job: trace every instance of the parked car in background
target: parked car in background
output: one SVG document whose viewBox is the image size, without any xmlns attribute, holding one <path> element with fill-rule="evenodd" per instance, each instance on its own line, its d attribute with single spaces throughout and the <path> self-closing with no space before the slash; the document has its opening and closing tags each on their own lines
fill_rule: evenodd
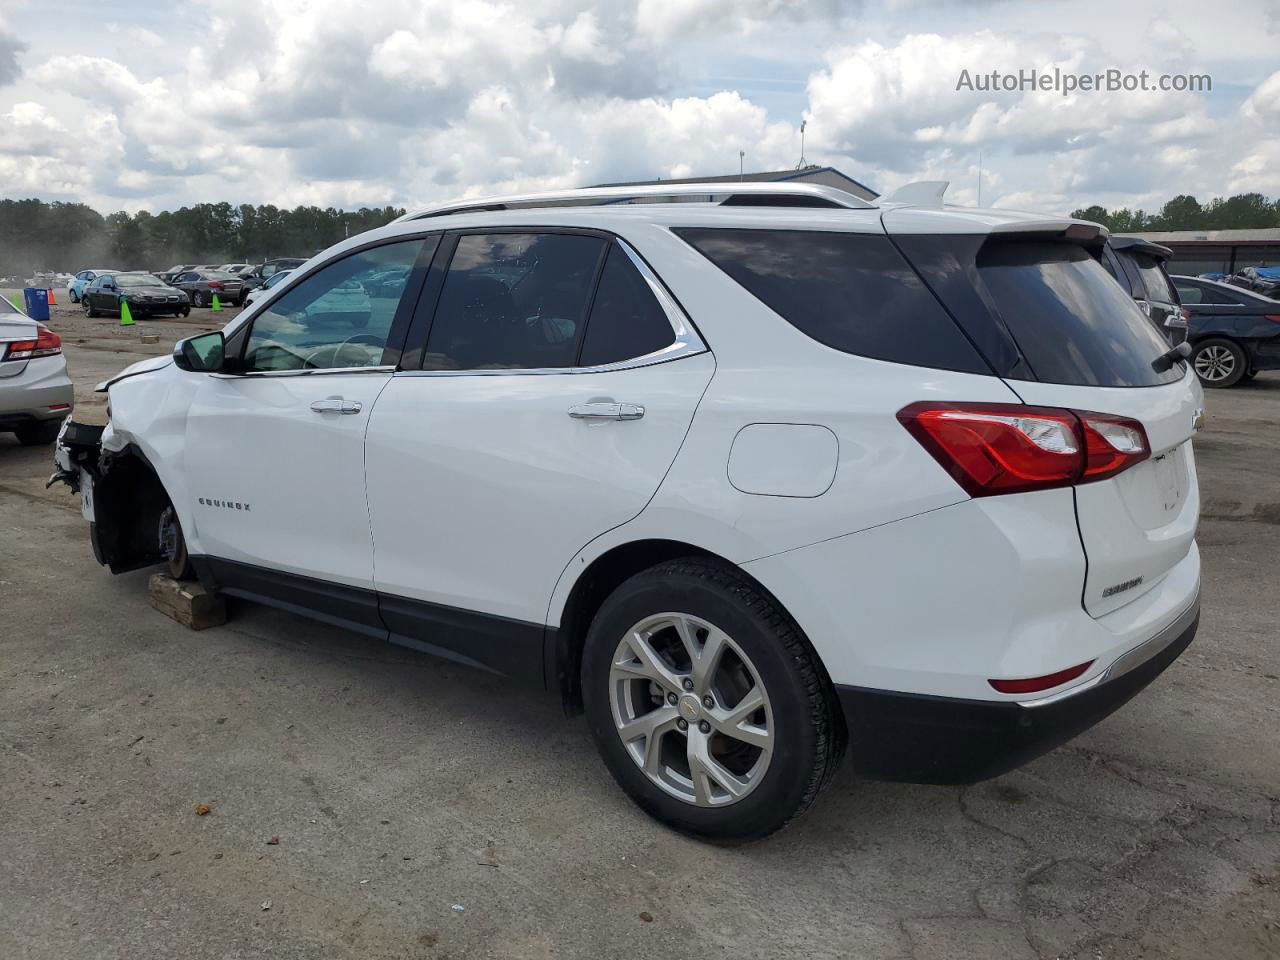
<svg viewBox="0 0 1280 960">
<path fill-rule="evenodd" d="M 1247 267 L 1228 278 L 1228 283 L 1232 284 L 1273 299 L 1280 299 L 1280 267 L 1265 267 Z"/>
<path fill-rule="evenodd" d="M 190 339 L 107 382 L 110 424 L 66 432 L 55 453 L 57 476 L 79 490 L 96 558 L 118 573 L 160 562 L 216 591 L 314 614 L 328 622 L 547 688 L 585 716 L 607 768 L 635 802 L 664 823 L 699 836 L 741 840 L 774 832 L 812 804 L 846 752 L 860 777 L 959 784 L 996 776 L 1062 743 L 1120 707 L 1173 663 L 1195 636 L 1200 609 L 1199 494 L 1191 439 L 1203 413 L 1201 384 L 1095 258 L 1103 228 L 1055 216 L 947 206 L 864 200 L 818 184 L 714 184 L 691 184 L 478 200 L 418 213 L 332 247 L 222 329 Z M 409 276 L 398 297 L 368 298 L 363 281 L 395 269 Z M 1147 733 L 1131 723 L 1108 728 L 1134 755 Z"/>
<path fill-rule="evenodd" d="M 155 275 L 165 283 L 172 283 L 175 277 L 185 271 L 198 269 L 200 265 L 194 264 L 177 264 L 165 271 L 157 272 Z"/>
<path fill-rule="evenodd" d="M 73 409 L 74 387 L 68 376 L 59 336 L 43 324 L 32 320 L 6 300 L 0 297 L 0 432 L 13 432 L 22 445 L 48 444 L 55 440 L 62 422 Z"/>
<path fill-rule="evenodd" d="M 1194 277 L 1174 275 L 1172 279 L 1189 317 L 1188 338 L 1192 345 L 1191 365 L 1204 386 L 1218 388 L 1230 387 L 1249 379 L 1262 370 L 1280 369 L 1280 301 L 1257 294 L 1234 285 Z"/>
<path fill-rule="evenodd" d="M 1102 264 L 1130 294 L 1161 334 L 1172 344 L 1178 344 L 1186 338 L 1186 325 L 1176 291 L 1169 279 L 1167 264 L 1172 255 L 1170 248 L 1137 237 L 1111 236 L 1102 252 Z"/>
<path fill-rule="evenodd" d="M 1214 272 L 1206 272 L 1198 274 L 1197 276 L 1202 279 L 1217 281 L 1224 281 L 1228 278 L 1229 274 L 1222 272 L 1212 271 Z"/>
<path fill-rule="evenodd" d="M 266 261 L 241 276 L 244 285 L 243 290 L 245 295 L 252 290 L 260 287 L 274 274 L 283 270 L 295 269 L 305 263 L 305 259 L 299 258 L 277 258 Z"/>
<path fill-rule="evenodd" d="M 243 284 L 239 277 L 229 272 L 204 268 L 181 272 L 171 281 L 173 286 L 185 292 L 193 305 L 201 307 L 210 307 L 214 295 L 228 304 L 242 303 Z"/>
<path fill-rule="evenodd" d="M 293 270 L 285 269 L 274 273 L 265 280 L 262 285 L 254 289 L 248 291 L 244 296 L 244 303 L 246 306 L 253 303 L 267 292 L 272 289 L 280 283 L 287 277 L 292 274 Z"/>
<path fill-rule="evenodd" d="M 248 263 L 231 263 L 220 265 L 217 269 L 238 275 L 242 275 L 248 273 L 253 269 L 253 265 Z"/>
<path fill-rule="evenodd" d="M 124 272 L 102 276 L 86 287 L 81 300 L 85 316 L 118 315 L 121 311 L 121 301 L 127 302 L 132 316 L 140 318 L 166 314 L 185 316 L 190 313 L 190 301 L 184 292 L 162 282 L 155 275 L 139 272 Z"/>
<path fill-rule="evenodd" d="M 79 272 L 68 282 L 67 289 L 69 297 L 72 303 L 79 303 L 84 289 L 99 276 L 121 272 L 109 269 L 87 269 Z"/>
</svg>

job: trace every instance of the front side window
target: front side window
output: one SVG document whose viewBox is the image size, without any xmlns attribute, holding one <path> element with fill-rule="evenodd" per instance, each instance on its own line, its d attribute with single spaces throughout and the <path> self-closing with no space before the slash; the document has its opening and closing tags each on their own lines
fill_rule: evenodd
<svg viewBox="0 0 1280 960">
<path fill-rule="evenodd" d="M 592 235 L 504 233 L 461 235 L 449 267 L 430 330 L 423 365 L 428 370 L 533 369 L 571 367 L 575 364 L 605 241 Z"/>
<path fill-rule="evenodd" d="M 379 365 L 404 288 L 374 283 L 373 278 L 390 270 L 411 270 L 424 247 L 423 237 L 365 250 L 323 267 L 300 281 L 254 318 L 244 353 L 243 368 L 246 372 L 346 368 Z"/>
</svg>

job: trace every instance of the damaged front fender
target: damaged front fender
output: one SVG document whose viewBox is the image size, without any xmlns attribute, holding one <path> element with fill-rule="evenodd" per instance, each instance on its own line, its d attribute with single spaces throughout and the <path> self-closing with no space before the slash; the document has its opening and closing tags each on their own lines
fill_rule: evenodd
<svg viewBox="0 0 1280 960">
<path fill-rule="evenodd" d="M 129 444 L 118 450 L 107 449 L 102 443 L 106 427 L 80 423 L 68 419 L 60 432 L 55 449 L 55 469 L 46 486 L 62 482 L 81 495 L 83 515 L 90 525 L 90 539 L 95 558 L 115 575 L 159 563 L 167 559 L 161 527 L 169 499 L 154 469 L 136 445 Z"/>
</svg>

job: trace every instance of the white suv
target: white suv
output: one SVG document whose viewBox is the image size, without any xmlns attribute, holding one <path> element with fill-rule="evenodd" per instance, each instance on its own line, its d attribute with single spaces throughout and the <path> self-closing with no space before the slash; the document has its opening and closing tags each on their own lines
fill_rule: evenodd
<svg viewBox="0 0 1280 960">
<path fill-rule="evenodd" d="M 641 807 L 675 828 L 708 837 L 754 838 L 779 828 L 812 802 L 846 750 L 862 776 L 948 784 L 990 777 L 1044 752 L 1107 715 L 1153 679 L 1192 641 L 1199 615 L 1198 490 L 1190 440 L 1201 411 L 1197 380 L 1095 258 L 1106 233 L 1095 224 L 1022 213 L 944 207 L 938 192 L 916 187 L 872 205 L 817 185 L 715 185 L 595 190 L 483 201 L 410 215 L 320 253 L 217 333 L 193 338 L 109 381 L 111 424 L 104 429 L 69 423 L 57 453 L 60 474 L 82 492 L 96 556 L 116 572 L 162 561 L 226 594 L 271 604 L 541 686 L 583 709 L 610 772 Z"/>
</svg>

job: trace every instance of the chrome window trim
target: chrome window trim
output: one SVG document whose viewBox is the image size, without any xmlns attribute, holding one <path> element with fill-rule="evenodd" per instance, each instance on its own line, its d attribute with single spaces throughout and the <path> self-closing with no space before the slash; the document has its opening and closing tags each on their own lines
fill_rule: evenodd
<svg viewBox="0 0 1280 960">
<path fill-rule="evenodd" d="M 319 368 L 292 370 L 270 371 L 250 371 L 242 373 L 212 373 L 208 376 L 219 379 L 252 379 L 346 374 L 383 373 L 395 373 L 396 367 L 389 365 L 334 368 Z"/>
<path fill-rule="evenodd" d="M 396 377 L 449 376 L 574 375 L 604 373 L 649 366 L 707 352 L 708 348 L 694 329 L 688 317 L 654 272 L 629 243 L 620 237 L 614 236 L 612 241 L 617 243 L 640 274 L 654 295 L 667 318 L 676 339 L 668 346 L 648 354 L 607 364 L 582 367 L 442 370 L 400 370 L 395 373 Z"/>
</svg>

